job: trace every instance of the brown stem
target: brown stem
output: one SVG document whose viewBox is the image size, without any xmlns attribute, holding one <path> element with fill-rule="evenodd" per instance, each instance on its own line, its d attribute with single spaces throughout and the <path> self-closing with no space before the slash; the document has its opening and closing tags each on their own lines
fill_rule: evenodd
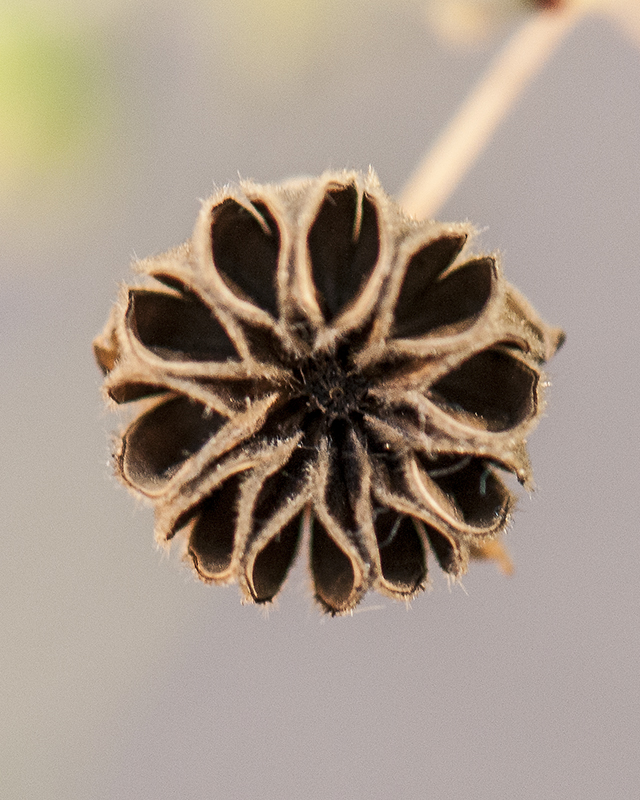
<svg viewBox="0 0 640 800">
<path fill-rule="evenodd" d="M 431 218 L 449 197 L 489 140 L 500 121 L 504 118 L 516 99 L 535 74 L 540 71 L 556 47 L 585 12 L 570 4 L 565 9 L 557 11 L 542 11 L 529 18 L 507 43 L 491 64 L 488 70 L 418 167 L 400 195 L 399 202 L 408 213 L 418 218 Z"/>
</svg>

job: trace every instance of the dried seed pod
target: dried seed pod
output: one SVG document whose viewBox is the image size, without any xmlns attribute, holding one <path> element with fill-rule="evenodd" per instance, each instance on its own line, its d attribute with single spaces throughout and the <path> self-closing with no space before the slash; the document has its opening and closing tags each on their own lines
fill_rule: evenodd
<svg viewBox="0 0 640 800">
<path fill-rule="evenodd" d="M 115 458 L 118 475 L 130 489 L 154 502 L 157 541 L 167 543 L 178 533 L 186 540 L 186 553 L 199 577 L 210 583 L 239 582 L 246 600 L 271 602 L 282 586 L 306 530 L 309 540 L 311 570 L 317 602 L 332 615 L 351 611 L 370 587 L 396 598 L 409 598 L 425 587 L 429 552 L 451 577 L 464 574 L 470 553 L 506 529 L 514 501 L 499 472 L 511 472 L 528 488 L 532 480 L 524 442 L 541 415 L 544 380 L 539 366 L 555 352 L 563 334 L 547 326 L 503 277 L 497 255 L 459 257 L 473 231 L 468 225 L 412 221 L 382 191 L 374 175 L 343 172 L 271 187 L 245 182 L 237 189 L 226 188 L 204 203 L 191 240 L 172 252 L 137 263 L 146 286 L 125 288 L 103 334 L 93 343 L 97 361 L 105 373 L 105 393 L 116 403 L 139 403 L 142 409 L 120 438 Z"/>
</svg>

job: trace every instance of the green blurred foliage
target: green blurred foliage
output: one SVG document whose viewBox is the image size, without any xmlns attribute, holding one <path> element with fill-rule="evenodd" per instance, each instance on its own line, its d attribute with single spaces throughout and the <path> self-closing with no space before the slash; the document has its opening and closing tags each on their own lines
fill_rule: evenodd
<svg viewBox="0 0 640 800">
<path fill-rule="evenodd" d="M 84 161 L 98 150 L 105 140 L 112 109 L 113 95 L 109 86 L 109 73 L 98 33 L 89 25 L 76 21 L 68 9 L 64 16 L 13 10 L 0 10 L 0 179 L 3 193 L 10 192 L 19 185 L 42 179 Z"/>
</svg>

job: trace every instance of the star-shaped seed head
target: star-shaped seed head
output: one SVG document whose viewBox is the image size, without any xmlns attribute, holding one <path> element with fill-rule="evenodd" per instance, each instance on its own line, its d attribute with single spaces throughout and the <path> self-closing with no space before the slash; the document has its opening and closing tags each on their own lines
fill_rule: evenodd
<svg viewBox="0 0 640 800">
<path fill-rule="evenodd" d="M 140 287 L 126 287 L 94 349 L 105 377 L 105 393 L 115 403 L 133 403 L 139 412 L 118 441 L 115 458 L 118 475 L 135 493 L 151 500 L 156 510 L 156 539 L 164 544 L 178 535 L 199 578 L 211 583 L 239 582 L 245 599 L 267 604 L 278 594 L 303 539 L 307 543 L 315 597 L 332 615 L 351 611 L 370 587 L 396 598 L 410 598 L 426 586 L 429 553 L 453 578 L 465 573 L 470 552 L 506 529 L 514 500 L 499 473 L 510 472 L 526 487 L 533 485 L 524 441 L 541 414 L 544 380 L 540 368 L 561 342 L 561 332 L 546 325 L 517 291 L 505 282 L 497 255 L 466 256 L 470 225 L 414 221 L 382 192 L 375 175 L 343 172 L 274 186 L 243 182 L 238 189 L 226 188 L 204 203 L 191 240 L 173 251 L 136 264 L 146 283 Z"/>
</svg>

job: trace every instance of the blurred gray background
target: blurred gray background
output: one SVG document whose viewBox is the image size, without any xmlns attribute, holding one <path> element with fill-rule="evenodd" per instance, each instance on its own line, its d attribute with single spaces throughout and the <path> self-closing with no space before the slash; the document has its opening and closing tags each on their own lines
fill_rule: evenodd
<svg viewBox="0 0 640 800">
<path fill-rule="evenodd" d="M 513 577 L 505 578 L 493 564 L 474 563 L 461 588 L 452 589 L 432 567 L 433 590 L 406 607 L 372 595 L 352 618 L 326 619 L 313 607 L 304 563 L 293 572 L 277 605 L 267 613 L 240 605 L 237 589 L 202 586 L 176 556 L 167 559 L 153 549 L 152 514 L 111 477 L 109 436 L 118 419 L 104 411 L 89 343 L 102 326 L 131 260 L 177 245 L 189 236 L 202 198 L 238 175 L 271 182 L 332 167 L 375 167 L 386 190 L 396 194 L 515 23 L 514 18 L 481 47 L 455 51 L 437 39 L 418 0 L 170 2 L 105 3 L 99 13 L 77 0 L 66 0 L 20 18 L 20 3 L 0 12 L 0 39 L 13 35 L 14 71 L 0 69 L 0 132 L 9 143 L 0 159 L 0 387 L 2 539 L 0 590 L 0 796 L 12 800 L 264 798 L 270 800 L 413 797 L 446 800 L 633 798 L 640 797 L 639 453 L 640 223 L 640 48 L 605 20 L 588 19 L 578 26 L 515 107 L 489 147 L 438 216 L 446 220 L 470 219 L 483 230 L 479 246 L 503 251 L 506 274 L 548 320 L 567 329 L 568 343 L 552 363 L 548 413 L 529 444 L 539 491 L 523 498 L 507 543 L 517 566 Z"/>
</svg>

